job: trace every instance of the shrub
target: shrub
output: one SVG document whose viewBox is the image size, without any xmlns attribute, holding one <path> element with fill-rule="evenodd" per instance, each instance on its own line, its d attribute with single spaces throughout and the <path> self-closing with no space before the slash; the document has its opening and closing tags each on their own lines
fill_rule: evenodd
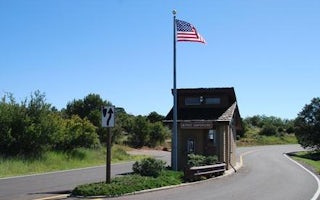
<svg viewBox="0 0 320 200">
<path fill-rule="evenodd" d="M 142 176 L 147 176 L 158 177 L 161 173 L 164 168 L 165 170 L 165 166 L 166 162 L 152 158 L 146 158 L 139 161 L 138 161 L 134 163 L 132 168 L 134 172 L 141 175 Z"/>
<path fill-rule="evenodd" d="M 161 122 L 156 122 L 150 125 L 150 133 L 149 142 L 148 146 L 152 147 L 156 147 L 156 146 L 164 143 L 166 138 L 168 138 L 170 135 L 170 131 L 167 127 L 163 126 Z"/>
<path fill-rule="evenodd" d="M 270 136 L 278 134 L 277 133 L 277 128 L 273 125 L 268 124 L 264 126 L 263 127 L 260 132 L 259 134 L 262 135 Z"/>
<path fill-rule="evenodd" d="M 151 123 L 147 118 L 147 117 L 139 115 L 140 116 L 133 117 L 125 120 L 123 131 L 127 132 L 128 134 L 128 144 L 134 147 L 138 147 L 139 148 L 145 146 L 151 147 L 155 147 L 164 143 L 167 138 L 170 137 L 170 130 L 166 127 L 160 122 Z"/>
<path fill-rule="evenodd" d="M 55 144 L 55 148 L 58 150 L 70 151 L 74 149 L 82 147 L 87 148 L 96 148 L 100 147 L 99 137 L 95 131 L 96 127 L 86 119 L 81 119 L 79 116 L 75 115 L 70 119 L 65 119 L 63 125 L 63 131 L 59 137 L 59 143 Z"/>
<path fill-rule="evenodd" d="M 137 147 L 142 147 L 146 145 L 148 143 L 150 135 L 150 124 L 147 120 L 146 117 L 140 115 L 136 117 L 135 117 L 132 124 L 129 140 L 129 142 L 132 146 Z"/>
<path fill-rule="evenodd" d="M 189 153 L 188 158 L 187 165 L 191 167 L 196 166 L 203 166 L 205 162 L 205 156 L 202 155 L 190 154 Z"/>
<path fill-rule="evenodd" d="M 188 158 L 187 164 L 189 167 L 198 166 L 210 165 L 217 164 L 215 163 L 219 160 L 218 159 L 216 155 L 212 156 L 208 156 L 208 157 L 202 155 L 190 154 L 189 153 Z"/>
<path fill-rule="evenodd" d="M 1 151 L 0 153 L 6 156 L 13 156 L 20 155 L 29 157 L 30 156 L 37 156 L 42 154 L 48 147 L 47 141 L 48 139 L 48 132 L 51 128 L 47 122 L 47 117 L 50 112 L 50 104 L 46 103 L 45 100 L 44 94 L 42 94 L 37 90 L 33 95 L 32 93 L 30 100 L 26 99 L 25 101 L 20 104 L 16 103 L 14 98 L 13 98 L 12 94 L 8 94 L 0 99 L 0 139 L 1 137 L 0 146 Z"/>
<path fill-rule="evenodd" d="M 219 158 L 215 155 L 213 156 L 209 156 L 205 158 L 205 163 L 208 165 L 212 165 L 217 163 L 218 159 Z"/>
</svg>

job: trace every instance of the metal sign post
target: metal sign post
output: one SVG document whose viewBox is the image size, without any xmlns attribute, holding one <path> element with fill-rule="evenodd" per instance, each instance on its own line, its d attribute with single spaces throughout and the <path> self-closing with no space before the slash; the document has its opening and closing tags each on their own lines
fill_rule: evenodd
<svg viewBox="0 0 320 200">
<path fill-rule="evenodd" d="M 102 127 L 106 127 L 107 129 L 107 137 L 106 146 L 107 150 L 106 155 L 106 183 L 110 183 L 111 181 L 111 127 L 114 127 L 115 123 L 114 115 L 115 113 L 115 107 L 113 106 L 105 106 L 107 107 L 102 107 Z"/>
<path fill-rule="evenodd" d="M 107 150 L 106 155 L 106 183 L 111 183 L 111 132 L 109 126 L 107 129 L 107 141 L 106 145 Z"/>
</svg>

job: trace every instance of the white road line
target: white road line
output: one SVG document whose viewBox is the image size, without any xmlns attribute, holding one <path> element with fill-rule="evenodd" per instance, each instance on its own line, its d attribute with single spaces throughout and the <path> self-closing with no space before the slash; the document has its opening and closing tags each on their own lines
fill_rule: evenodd
<svg viewBox="0 0 320 200">
<path fill-rule="evenodd" d="M 0 178 L 0 180 L 4 180 L 20 178 L 36 176 L 47 175 L 59 173 L 69 172 L 83 170 L 89 169 L 93 169 L 98 168 L 105 167 L 105 165 L 99 165 L 101 166 L 96 166 L 80 168 L 74 169 L 64 170 L 48 172 L 33 174 L 17 176 L 8 177 Z M 124 162 L 116 163 L 112 164 L 112 166 L 128 163 L 135 162 L 133 161 L 127 161 L 129 162 Z"/>
<path fill-rule="evenodd" d="M 64 195 L 59 195 L 47 197 L 35 199 L 33 200 L 56 200 L 65 199 L 70 195 L 68 194 L 62 194 Z"/>
<path fill-rule="evenodd" d="M 318 186 L 317 190 L 313 196 L 310 200 L 317 200 L 320 194 L 320 181 L 318 177 L 313 173 L 302 165 L 288 156 L 285 152 L 283 155 L 290 160 L 299 166 L 313 176 L 316 180 Z"/>
<path fill-rule="evenodd" d="M 46 175 L 59 173 L 68 172 L 82 170 L 87 169 L 91 169 L 103 167 L 103 165 L 99 166 L 90 167 L 80 168 L 67 170 L 63 170 L 57 171 L 48 172 L 33 174 L 26 175 L 16 176 L 8 177 L 0 178 L 0 180 L 14 179 L 19 178 L 30 177 L 35 176 Z"/>
</svg>

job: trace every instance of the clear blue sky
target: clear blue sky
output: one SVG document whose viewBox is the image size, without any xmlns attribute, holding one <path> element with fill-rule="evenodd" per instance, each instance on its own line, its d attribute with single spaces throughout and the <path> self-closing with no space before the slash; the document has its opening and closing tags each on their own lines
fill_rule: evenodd
<svg viewBox="0 0 320 200">
<path fill-rule="evenodd" d="M 173 39 L 172 10 L 177 9 L 177 18 L 192 23 L 206 40 L 207 44 L 181 42 L 177 44 L 177 88 L 217 87 L 234 87 L 242 117 L 252 116 L 258 114 L 293 119 L 313 97 L 319 97 L 320 71 L 320 0 L 226 0 L 222 1 L 208 0 L 189 1 L 173 0 L 30 0 L 0 0 L 0 92 L 2 97 L 6 92 L 11 92 L 19 103 L 37 89 L 46 94 L 47 102 L 60 109 L 74 99 L 81 99 L 90 93 L 100 94 L 102 98 L 111 101 L 114 105 L 125 108 L 128 113 L 146 115 L 153 111 L 166 116 L 173 103 L 171 92 L 173 76 Z"/>
</svg>

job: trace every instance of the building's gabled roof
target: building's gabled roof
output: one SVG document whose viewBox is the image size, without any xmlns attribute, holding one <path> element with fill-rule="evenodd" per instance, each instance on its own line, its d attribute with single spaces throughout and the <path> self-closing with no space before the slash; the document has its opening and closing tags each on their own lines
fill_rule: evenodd
<svg viewBox="0 0 320 200">
<path fill-rule="evenodd" d="M 177 115 L 178 120 L 217 120 L 225 111 L 225 109 L 223 108 L 214 108 L 216 109 L 210 108 L 180 108 L 178 111 L 178 117 Z M 165 120 L 169 121 L 173 119 L 173 110 L 172 108 L 165 118 Z"/>
<path fill-rule="evenodd" d="M 217 120 L 218 121 L 231 121 L 237 108 L 237 104 L 235 101 Z"/>
<path fill-rule="evenodd" d="M 228 95 L 228 102 L 220 107 L 216 106 L 214 107 L 207 106 L 203 107 L 199 106 L 178 106 L 178 113 L 177 119 L 178 121 L 199 120 L 203 121 L 204 120 L 220 122 L 231 122 L 234 116 L 237 121 L 241 119 L 235 95 L 234 88 L 212 88 L 178 89 L 177 91 L 178 97 L 178 101 L 181 96 L 198 95 L 214 95 L 218 96 L 223 95 Z M 164 122 L 171 123 L 173 120 L 173 107 L 165 118 Z M 241 127 L 241 123 L 239 123 Z"/>
<path fill-rule="evenodd" d="M 222 108 L 183 108 L 179 109 L 178 114 L 178 120 L 205 120 L 224 121 L 231 121 L 235 111 L 237 109 L 237 105 L 235 101 L 228 109 Z M 172 108 L 166 117 L 165 116 L 165 121 L 172 121 L 173 117 L 173 110 Z"/>
<path fill-rule="evenodd" d="M 213 95 L 211 94 L 218 95 L 223 94 L 229 96 L 230 98 L 230 102 L 231 104 L 236 101 L 236 96 L 233 87 L 221 87 L 217 88 L 187 88 L 177 89 L 178 99 L 180 95 L 185 95 L 190 94 L 195 95 L 199 94 L 204 95 Z"/>
</svg>

